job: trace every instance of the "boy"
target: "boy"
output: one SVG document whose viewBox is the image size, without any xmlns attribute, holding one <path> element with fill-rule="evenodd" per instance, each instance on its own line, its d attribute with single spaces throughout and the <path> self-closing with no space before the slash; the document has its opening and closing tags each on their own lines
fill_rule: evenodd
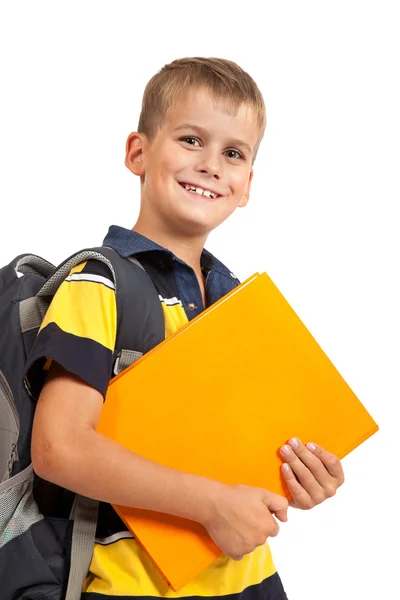
<svg viewBox="0 0 400 600">
<path fill-rule="evenodd" d="M 76 267 L 57 292 L 42 325 L 29 360 L 28 379 L 35 381 L 51 359 L 51 367 L 38 401 L 32 440 L 32 458 L 36 474 L 67 489 L 102 501 L 95 548 L 83 595 L 86 600 L 143 597 L 214 597 L 225 596 L 281 600 L 287 598 L 270 555 L 267 538 L 278 534 L 277 520 L 287 521 L 287 499 L 266 490 L 244 486 L 231 486 L 171 469 L 142 458 L 95 432 L 111 372 L 116 331 L 116 298 L 107 268 L 89 261 Z M 247 205 L 253 173 L 252 167 L 265 127 L 265 108 L 261 93 L 249 75 L 232 62 L 220 59 L 193 58 L 173 61 L 151 79 L 145 90 L 138 130 L 127 138 L 125 165 L 141 180 L 141 202 L 139 218 L 132 230 L 112 226 L 103 242 L 124 256 L 136 256 L 153 280 L 160 296 L 165 318 L 166 337 L 239 284 L 231 272 L 203 248 L 209 234 L 237 208 Z M 171 591 L 144 552 L 117 516 L 109 504 L 133 506 L 175 515 L 201 522 L 224 553 L 217 561 L 177 593 Z M 344 480 L 340 460 L 318 447 L 293 439 L 282 447 L 282 472 L 292 496 L 291 506 L 307 509 L 333 495 Z"/>
</svg>

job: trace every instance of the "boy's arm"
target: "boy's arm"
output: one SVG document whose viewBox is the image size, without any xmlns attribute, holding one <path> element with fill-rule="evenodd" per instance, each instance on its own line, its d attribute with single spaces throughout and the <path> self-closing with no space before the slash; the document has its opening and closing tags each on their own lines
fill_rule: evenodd
<svg viewBox="0 0 400 600">
<path fill-rule="evenodd" d="M 228 556 L 238 559 L 265 543 L 267 537 L 277 535 L 279 528 L 272 514 L 286 522 L 288 502 L 285 498 L 263 489 L 244 486 L 229 486 L 203 477 L 174 470 L 135 454 L 100 434 L 96 430 L 103 402 L 101 393 L 54 363 L 39 398 L 35 416 L 32 437 L 32 460 L 36 473 L 43 478 L 80 494 L 110 503 L 162 512 L 196 521 L 204 525 L 214 541 Z"/>
<path fill-rule="evenodd" d="M 197 477 L 191 481 L 190 477 L 136 455 L 109 439 L 97 433 L 96 429 L 104 399 L 99 392 L 57 365 L 53 365 L 38 402 L 32 436 L 32 459 L 35 472 L 41 477 L 86 496 L 110 503 L 179 514 L 193 520 L 202 519 L 200 507 L 191 501 L 191 494 L 196 493 Z M 182 506 L 178 507 L 174 492 L 179 486 Z"/>
</svg>

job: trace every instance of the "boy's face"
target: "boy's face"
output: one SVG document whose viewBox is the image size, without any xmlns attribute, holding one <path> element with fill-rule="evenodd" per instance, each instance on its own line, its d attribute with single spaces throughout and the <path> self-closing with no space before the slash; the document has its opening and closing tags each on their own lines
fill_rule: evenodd
<svg viewBox="0 0 400 600">
<path fill-rule="evenodd" d="M 206 90 L 188 94 L 186 98 L 169 109 L 157 134 L 151 142 L 143 136 L 140 156 L 136 154 L 136 165 L 131 169 L 128 138 L 127 166 L 134 172 L 142 176 L 141 204 L 141 216 L 149 223 L 166 228 L 172 233 L 187 236 L 205 236 L 225 220 L 236 208 L 247 205 L 252 177 L 252 161 L 259 134 L 254 110 L 246 105 L 241 105 L 236 114 L 226 112 Z"/>
</svg>

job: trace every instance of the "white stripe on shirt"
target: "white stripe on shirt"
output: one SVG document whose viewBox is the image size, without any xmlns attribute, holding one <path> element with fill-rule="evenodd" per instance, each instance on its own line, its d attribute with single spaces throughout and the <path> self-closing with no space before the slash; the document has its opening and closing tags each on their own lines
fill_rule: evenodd
<svg viewBox="0 0 400 600">
<path fill-rule="evenodd" d="M 95 274 L 85 273 L 74 273 L 66 278 L 65 281 L 87 281 L 99 283 L 103 284 L 107 287 L 114 290 L 115 288 L 114 283 L 110 280 L 103 276 Z"/>
<path fill-rule="evenodd" d="M 102 545 L 108 545 L 116 542 L 122 539 L 134 539 L 134 538 L 133 534 L 128 531 L 123 531 L 114 534 L 110 536 L 103 538 L 97 538 L 95 539 L 95 543 Z"/>
</svg>

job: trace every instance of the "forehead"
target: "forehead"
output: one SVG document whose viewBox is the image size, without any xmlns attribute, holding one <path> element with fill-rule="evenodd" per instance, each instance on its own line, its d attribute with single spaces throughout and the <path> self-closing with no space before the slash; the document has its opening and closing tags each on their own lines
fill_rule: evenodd
<svg viewBox="0 0 400 600">
<path fill-rule="evenodd" d="M 169 108 L 163 120 L 162 130 L 170 132 L 184 124 L 191 124 L 206 130 L 208 134 L 223 138 L 229 137 L 241 139 L 254 148 L 258 140 L 259 133 L 256 113 L 254 108 L 248 104 L 242 103 L 236 109 L 226 100 L 217 98 L 205 89 L 197 91 L 190 91 Z"/>
</svg>

